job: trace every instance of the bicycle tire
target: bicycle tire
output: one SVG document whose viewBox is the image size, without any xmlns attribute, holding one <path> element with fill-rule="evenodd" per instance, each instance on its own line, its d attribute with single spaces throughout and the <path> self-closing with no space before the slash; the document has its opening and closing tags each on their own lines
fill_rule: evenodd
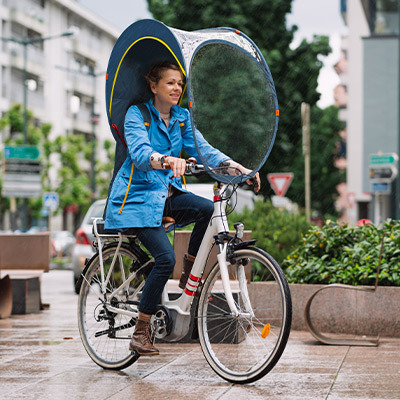
<svg viewBox="0 0 400 400">
<path fill-rule="evenodd" d="M 233 316 L 226 301 L 220 278 L 220 270 L 217 262 L 206 279 L 200 296 L 198 310 L 198 328 L 201 347 L 204 355 L 211 368 L 220 376 L 229 382 L 241 384 L 254 382 L 267 374 L 276 364 L 284 351 L 290 333 L 292 314 L 292 309 L 290 291 L 285 277 L 278 263 L 267 253 L 260 249 L 252 247 L 236 251 L 228 264 L 228 269 L 235 302 L 239 311 L 248 314 L 237 317 Z M 245 302 L 246 296 L 244 290 L 248 290 L 248 296 L 255 316 L 251 317 Z M 249 263 L 248 270 L 244 279 L 243 272 Z M 240 288 L 239 284 L 240 279 L 243 283 Z M 267 334 L 264 339 L 261 334 Z M 260 298 L 262 294 L 267 298 Z M 254 282 L 265 279 L 263 282 Z"/>
<path fill-rule="evenodd" d="M 90 259 L 84 273 L 78 299 L 78 325 L 81 339 L 87 353 L 94 362 L 105 369 L 121 370 L 131 365 L 138 359 L 139 355 L 129 350 L 129 340 L 133 333 L 136 320 L 126 315 L 108 312 L 105 306 L 106 303 L 123 309 L 134 310 L 139 301 L 140 291 L 145 281 L 145 276 L 141 274 L 142 269 L 136 256 L 127 243 L 123 243 L 119 251 L 118 259 L 115 264 L 108 283 L 105 295 L 101 293 L 99 283 L 101 282 L 100 275 L 100 260 L 98 252 Z M 104 271 L 106 277 L 110 269 L 113 257 L 117 249 L 117 242 L 104 247 L 102 251 Z M 129 276 L 133 264 L 135 264 L 135 277 L 130 283 L 127 290 L 122 290 L 112 298 L 108 297 L 122 282 L 122 265 L 124 269 L 125 277 Z"/>
</svg>

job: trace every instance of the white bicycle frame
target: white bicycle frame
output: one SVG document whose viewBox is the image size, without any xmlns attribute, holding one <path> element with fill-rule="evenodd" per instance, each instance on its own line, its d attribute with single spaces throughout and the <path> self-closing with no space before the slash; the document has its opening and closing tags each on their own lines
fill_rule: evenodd
<svg viewBox="0 0 400 400">
<path fill-rule="evenodd" d="M 173 341 L 179 340 L 185 336 L 189 330 L 190 316 L 190 311 L 192 303 L 207 263 L 208 256 L 215 241 L 214 237 L 220 234 L 224 234 L 228 233 L 229 229 L 226 213 L 226 207 L 228 200 L 221 196 L 218 184 L 214 184 L 214 211 L 202 241 L 190 275 L 185 288 L 180 296 L 175 300 L 170 300 L 166 286 L 164 287 L 161 304 L 174 313 L 174 321 L 172 332 L 164 340 Z M 227 250 L 227 241 L 223 244 L 218 244 L 218 252 L 217 257 L 221 275 L 222 285 L 226 300 L 230 310 L 233 316 L 238 317 L 242 315 L 236 306 L 232 291 L 231 284 L 229 277 L 226 254 Z M 116 261 L 124 237 L 129 237 L 129 236 L 118 233 L 119 240 L 118 245 L 107 276 L 105 276 L 104 271 L 102 252 L 102 248 L 104 244 L 103 237 L 115 237 L 115 234 L 99 234 L 97 231 L 96 219 L 94 222 L 94 231 L 98 245 L 101 277 L 101 291 L 103 295 L 106 293 L 106 288 Z M 250 317 L 254 316 L 247 290 L 247 285 L 244 266 L 240 266 L 238 272 L 238 280 L 241 297 L 246 313 L 246 317 Z M 110 294 L 107 296 L 111 298 L 116 295 L 129 286 L 130 282 L 137 276 L 134 271 L 128 278 L 122 269 L 122 279 L 123 283 Z M 137 311 L 119 308 L 106 304 L 108 311 L 133 317 L 137 317 Z M 141 291 L 142 286 L 136 289 Z"/>
</svg>

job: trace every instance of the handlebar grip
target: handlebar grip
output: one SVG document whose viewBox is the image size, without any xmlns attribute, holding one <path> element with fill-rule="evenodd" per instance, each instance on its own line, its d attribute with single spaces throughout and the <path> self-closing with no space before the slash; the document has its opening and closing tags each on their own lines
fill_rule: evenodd
<svg viewBox="0 0 400 400">
<path fill-rule="evenodd" d="M 253 186 L 253 190 L 256 195 L 258 194 L 259 186 L 258 182 L 255 176 L 250 179 L 250 182 L 251 180 Z"/>
</svg>

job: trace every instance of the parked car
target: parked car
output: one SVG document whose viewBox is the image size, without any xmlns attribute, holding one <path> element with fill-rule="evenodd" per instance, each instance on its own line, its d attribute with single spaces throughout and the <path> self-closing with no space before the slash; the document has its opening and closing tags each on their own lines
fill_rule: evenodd
<svg viewBox="0 0 400 400">
<path fill-rule="evenodd" d="M 92 231 L 93 222 L 93 218 L 99 218 L 103 216 L 104 207 L 106 203 L 106 199 L 102 199 L 94 202 L 88 210 L 82 222 L 75 235 L 75 243 L 72 254 L 72 266 L 74 273 L 74 284 L 75 290 L 78 294 L 79 290 L 76 288 L 76 284 L 82 271 L 83 271 L 86 258 L 90 258 L 94 253 L 92 245 L 94 238 Z"/>
<path fill-rule="evenodd" d="M 51 231 L 50 235 L 51 239 L 52 253 L 53 251 L 52 257 L 71 257 L 75 241 L 74 235 L 71 232 L 64 230 L 60 231 Z"/>
</svg>

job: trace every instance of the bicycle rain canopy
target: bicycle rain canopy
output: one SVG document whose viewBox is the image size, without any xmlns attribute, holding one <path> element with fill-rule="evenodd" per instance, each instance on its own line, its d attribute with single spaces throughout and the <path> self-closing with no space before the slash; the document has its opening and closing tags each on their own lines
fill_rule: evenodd
<svg viewBox="0 0 400 400">
<path fill-rule="evenodd" d="M 211 171 L 197 143 L 195 131 L 199 130 L 206 140 L 213 146 L 252 171 L 251 177 L 265 164 L 273 145 L 277 130 L 279 115 L 278 104 L 273 80 L 267 64 L 257 46 L 244 34 L 232 28 L 213 28 L 189 32 L 169 27 L 156 20 L 146 19 L 131 24 L 119 37 L 111 53 L 107 70 L 106 91 L 106 108 L 110 127 L 117 144 L 115 161 L 123 159 L 114 169 L 114 175 L 125 159 L 124 120 L 127 109 L 132 105 L 148 101 L 152 96 L 145 80 L 144 76 L 155 63 L 162 60 L 169 60 L 179 65 L 186 78 L 188 102 L 196 145 L 200 160 L 213 178 L 225 183 L 231 182 L 238 183 L 248 178 L 227 176 L 217 171 Z"/>
</svg>

